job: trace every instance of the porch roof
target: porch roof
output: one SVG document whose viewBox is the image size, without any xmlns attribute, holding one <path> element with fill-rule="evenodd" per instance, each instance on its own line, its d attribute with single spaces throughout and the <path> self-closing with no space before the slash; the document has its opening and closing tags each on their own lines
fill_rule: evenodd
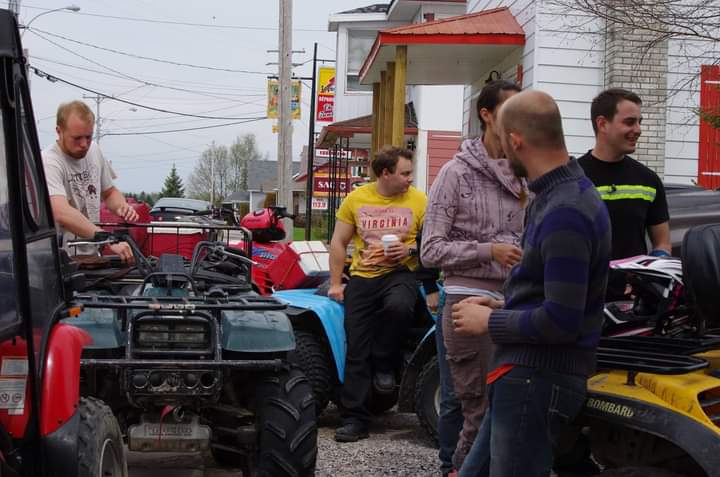
<svg viewBox="0 0 720 477">
<path fill-rule="evenodd" d="M 360 82 L 365 85 L 380 82 L 380 73 L 385 69 L 388 62 L 394 61 L 396 46 L 407 45 L 407 63 L 406 84 L 444 84 L 470 84 L 477 80 L 477 74 L 502 61 L 509 53 L 525 44 L 525 32 L 507 7 L 504 7 L 445 19 L 400 27 L 380 31 L 360 71 Z"/>
</svg>

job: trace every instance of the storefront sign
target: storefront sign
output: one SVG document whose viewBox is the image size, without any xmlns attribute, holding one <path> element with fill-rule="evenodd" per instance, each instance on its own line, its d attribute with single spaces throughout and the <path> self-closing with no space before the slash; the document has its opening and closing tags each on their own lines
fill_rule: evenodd
<svg viewBox="0 0 720 477">
<path fill-rule="evenodd" d="M 318 71 L 318 76 L 316 114 L 316 121 L 322 121 L 329 122 L 333 121 L 334 113 L 335 79 L 336 77 L 334 68 L 326 67 L 321 67 Z"/>
</svg>

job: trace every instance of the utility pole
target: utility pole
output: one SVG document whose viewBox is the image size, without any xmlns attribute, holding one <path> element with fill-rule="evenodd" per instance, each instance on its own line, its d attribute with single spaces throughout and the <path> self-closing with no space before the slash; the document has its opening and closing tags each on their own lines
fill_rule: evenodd
<svg viewBox="0 0 720 477">
<path fill-rule="evenodd" d="M 215 186 L 214 164 L 215 162 L 214 158 L 215 152 L 214 141 L 210 150 L 210 158 L 211 180 L 211 192 L 210 196 L 211 208 L 215 207 L 214 206 Z"/>
<path fill-rule="evenodd" d="M 289 213 L 293 214 L 292 173 L 292 113 L 291 109 L 292 97 L 291 86 L 292 64 L 292 0 L 279 0 L 279 92 L 278 115 L 279 122 L 278 127 L 278 187 L 276 199 L 276 205 L 287 207 Z M 286 240 L 293 240 L 293 219 L 285 219 Z"/>
<path fill-rule="evenodd" d="M 312 218 L 312 200 L 314 184 L 314 176 L 315 136 L 316 93 L 317 77 L 317 56 L 318 44 L 317 41 L 314 45 L 312 66 L 313 64 L 310 105 L 309 134 L 307 153 L 306 193 L 305 238 L 306 242 L 311 240 Z"/>
<path fill-rule="evenodd" d="M 96 125 L 95 142 L 99 145 L 101 137 L 102 137 L 101 133 L 102 123 L 100 107 L 101 103 L 105 99 L 105 96 L 97 95 L 93 96 L 89 96 L 83 95 L 83 99 L 92 99 L 96 104 L 96 116 L 95 121 Z"/>
<path fill-rule="evenodd" d="M 18 18 L 19 20 L 20 8 L 21 0 L 9 0 L 8 7 L 9 10 L 13 12 L 17 20 Z"/>
</svg>

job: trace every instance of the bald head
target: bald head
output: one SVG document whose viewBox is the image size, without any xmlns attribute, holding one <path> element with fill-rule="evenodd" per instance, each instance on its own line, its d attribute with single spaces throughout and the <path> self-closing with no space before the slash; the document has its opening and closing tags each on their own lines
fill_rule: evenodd
<svg viewBox="0 0 720 477">
<path fill-rule="evenodd" d="M 502 104 L 498 119 L 505 134 L 515 133 L 522 137 L 525 143 L 532 148 L 551 150 L 565 150 L 565 144 L 560 113 L 557 105 L 551 96 L 543 92 L 535 90 L 528 90 L 514 95 Z"/>
</svg>

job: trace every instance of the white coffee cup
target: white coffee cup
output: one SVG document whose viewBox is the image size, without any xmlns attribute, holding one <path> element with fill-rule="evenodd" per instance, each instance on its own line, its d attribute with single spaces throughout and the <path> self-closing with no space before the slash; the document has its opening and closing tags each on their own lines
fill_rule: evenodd
<svg viewBox="0 0 720 477">
<path fill-rule="evenodd" d="M 393 234 L 386 234 L 381 237 L 381 240 L 383 244 L 384 252 L 386 255 L 389 244 L 390 245 L 393 243 L 398 242 L 400 241 L 399 237 Z"/>
</svg>

